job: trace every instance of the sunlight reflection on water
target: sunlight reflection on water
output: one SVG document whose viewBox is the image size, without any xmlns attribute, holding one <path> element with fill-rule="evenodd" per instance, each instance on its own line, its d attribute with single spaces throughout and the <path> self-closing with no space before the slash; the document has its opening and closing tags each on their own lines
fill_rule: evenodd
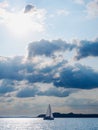
<svg viewBox="0 0 98 130">
<path fill-rule="evenodd" d="M 81 118 L 70 118 L 56 119 L 51 121 L 50 119 L 50 121 L 44 120 L 40 118 L 1 118 L 0 121 L 0 130 L 98 130 L 98 118 L 85 118 L 87 119 Z"/>
</svg>

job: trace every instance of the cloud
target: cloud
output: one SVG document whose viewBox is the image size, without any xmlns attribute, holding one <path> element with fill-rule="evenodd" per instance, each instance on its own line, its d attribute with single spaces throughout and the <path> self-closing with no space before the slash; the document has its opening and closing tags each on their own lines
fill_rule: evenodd
<svg viewBox="0 0 98 130">
<path fill-rule="evenodd" d="M 89 41 L 85 40 L 80 41 L 80 44 L 77 48 L 77 54 L 75 58 L 78 60 L 79 60 L 86 57 L 91 56 L 97 57 L 98 55 L 98 39 L 97 39 L 93 41 Z"/>
<path fill-rule="evenodd" d="M 98 17 L 98 0 L 92 0 L 94 1 L 90 1 L 87 5 L 86 8 L 86 12 L 87 12 L 89 17 L 93 18 Z"/>
<path fill-rule="evenodd" d="M 0 8 L 7 8 L 9 5 L 7 1 L 2 1 L 4 2 L 0 2 Z"/>
<path fill-rule="evenodd" d="M 54 60 L 52 60 L 51 64 L 47 65 L 47 64 L 43 66 L 40 67 L 40 66 L 44 61 L 43 60 L 43 56 L 41 61 L 40 62 L 42 63 L 38 64 L 40 63 L 33 63 L 35 64 L 35 68 L 32 69 L 35 71 L 30 72 L 29 71 L 30 75 L 27 75 L 26 78 L 30 83 L 38 83 L 36 82 L 45 83 L 53 83 L 54 79 L 54 78 L 58 76 L 58 71 L 63 68 L 64 64 L 65 66 L 67 62 L 65 61 L 59 61 L 61 62 L 58 61 L 54 63 Z"/>
<path fill-rule="evenodd" d="M 60 17 L 60 15 L 68 16 L 69 15 L 69 11 L 68 11 L 64 9 L 60 9 L 62 10 L 58 10 L 57 13 Z"/>
<path fill-rule="evenodd" d="M 24 12 L 25 13 L 31 12 L 31 11 L 35 9 L 35 6 L 29 4 L 27 5 L 26 6 Z"/>
<path fill-rule="evenodd" d="M 94 18 L 98 17 L 98 0 L 91 0 L 87 2 L 87 5 L 85 0 L 74 0 L 74 2 L 81 5 L 85 5 L 85 11 L 83 11 L 87 13 L 87 17 L 90 18 Z"/>
<path fill-rule="evenodd" d="M 15 95 L 20 98 L 32 97 L 41 96 L 49 96 L 62 97 L 66 97 L 80 89 L 89 89 L 98 88 L 98 72 L 88 66 L 84 66 L 79 64 L 70 65 L 64 58 L 66 58 L 67 57 L 58 56 L 56 55 L 60 52 L 62 55 L 66 53 L 66 50 L 70 51 L 74 48 L 78 49 L 79 50 L 77 54 L 78 59 L 84 56 L 82 53 L 85 51 L 81 51 L 80 52 L 81 48 L 85 48 L 86 52 L 89 52 L 89 55 L 93 54 L 93 50 L 94 48 L 94 53 L 96 52 L 97 53 L 98 51 L 96 51 L 97 47 L 97 40 L 92 42 L 88 41 L 80 41 L 79 47 L 73 44 L 68 44 L 67 42 L 60 40 L 56 40 L 50 41 L 46 40 L 42 40 L 40 41 L 31 43 L 28 47 L 28 57 L 26 58 L 22 56 L 12 57 L 13 58 L 0 57 L 0 79 L 6 81 L 6 83 L 1 83 L 0 93 L 3 94 L 10 93 L 11 91 L 11 95 L 15 96 Z M 44 85 L 45 83 L 47 87 L 49 84 L 53 84 L 46 89 L 45 89 Z M 37 85 L 38 83 L 41 84 L 41 88 Z M 85 55 L 85 57 L 88 56 L 88 55 Z"/>
<path fill-rule="evenodd" d="M 96 88 L 98 87 L 98 82 L 97 77 L 98 79 L 98 73 L 96 72 L 92 69 L 88 67 L 80 65 L 81 64 L 78 64 L 74 66 L 70 66 L 63 68 L 61 72 L 60 71 L 60 75 L 59 78 L 55 79 L 54 81 L 54 85 L 58 87 L 61 86 L 59 87 L 72 88 L 89 89 Z"/>
<path fill-rule="evenodd" d="M 58 39 L 60 40 L 47 41 L 49 40 L 41 40 L 37 42 L 33 42 L 29 44 L 28 49 L 28 58 L 32 58 L 33 56 L 40 55 L 38 56 L 42 55 L 49 56 L 53 56 L 55 52 L 62 51 L 63 52 L 67 50 L 72 50 L 75 46 L 76 45 L 72 45 L 68 43 L 65 41 Z"/>
<path fill-rule="evenodd" d="M 98 86 L 98 73 L 96 72 L 91 68 L 87 66 L 83 66 L 79 64 L 73 65 L 75 66 L 68 65 L 66 61 L 60 61 L 62 62 L 57 61 L 57 62 L 53 64 L 45 65 L 44 67 L 40 67 L 40 65 L 37 61 L 36 63 L 31 60 L 24 62 L 23 61 L 21 58 L 17 57 L 15 60 L 15 57 L 12 61 L 12 59 L 5 62 L 5 61 L 0 62 L 0 79 L 10 80 L 14 81 L 14 80 L 19 82 L 22 81 L 26 80 L 33 85 L 35 83 L 46 83 L 48 84 L 53 83 L 55 87 L 71 88 L 84 89 L 88 89 L 97 88 Z M 43 58 L 42 56 L 42 61 L 40 62 L 43 62 Z M 48 92 L 45 93 L 49 94 Z"/>
<path fill-rule="evenodd" d="M 22 68 L 23 71 L 24 65 L 22 63 L 22 57 L 16 57 L 12 58 L 11 59 L 9 58 L 3 58 L 5 59 L 1 58 L 0 65 L 0 79 L 8 79 L 15 80 L 13 79 L 18 80 L 22 80 L 23 78 L 21 74 L 19 74 L 19 72 Z"/>
<path fill-rule="evenodd" d="M 72 93 L 77 92 L 77 91 L 66 89 L 68 90 L 65 89 L 53 87 L 54 88 L 49 88 L 49 89 L 43 92 L 39 92 L 38 95 L 43 96 L 49 96 L 62 97 L 66 97 L 70 95 Z"/>
<path fill-rule="evenodd" d="M 95 111 L 96 114 L 98 107 L 98 96 L 97 95 L 98 91 L 98 87 L 97 89 L 85 90 L 81 90 L 76 93 L 72 93 L 69 97 L 67 97 L 65 104 L 66 102 L 66 106 L 70 106 L 72 110 L 76 111 L 77 112 L 81 113 L 81 111 L 84 113 L 92 113 L 92 111 Z"/>
<path fill-rule="evenodd" d="M 15 91 L 15 89 L 14 86 L 13 88 L 14 84 L 12 80 L 0 80 L 0 95 L 4 94 Z"/>
<path fill-rule="evenodd" d="M 37 95 L 38 90 L 35 88 L 30 88 L 28 87 L 23 89 L 17 93 L 17 97 L 21 98 L 34 97 L 36 96 L 34 95 Z"/>
<path fill-rule="evenodd" d="M 74 0 L 75 3 L 80 4 L 84 4 L 84 0 Z"/>
<path fill-rule="evenodd" d="M 77 90 L 73 90 L 61 88 L 58 88 L 54 86 L 51 84 L 43 83 L 39 83 L 39 85 L 35 84 L 34 83 L 32 87 L 30 83 L 29 86 L 21 87 L 21 90 L 17 92 L 16 96 L 19 98 L 26 98 L 40 96 L 48 96 L 61 97 L 65 97 L 69 96 L 69 94 L 76 92 L 77 92 Z"/>
</svg>

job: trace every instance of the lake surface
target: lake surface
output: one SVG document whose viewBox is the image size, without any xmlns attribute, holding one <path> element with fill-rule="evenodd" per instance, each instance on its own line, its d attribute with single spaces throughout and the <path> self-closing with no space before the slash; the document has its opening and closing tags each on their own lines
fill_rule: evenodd
<svg viewBox="0 0 98 130">
<path fill-rule="evenodd" d="M 40 118 L 0 118 L 0 130 L 98 130 L 98 118 L 60 118 L 52 120 L 44 120 Z"/>
</svg>

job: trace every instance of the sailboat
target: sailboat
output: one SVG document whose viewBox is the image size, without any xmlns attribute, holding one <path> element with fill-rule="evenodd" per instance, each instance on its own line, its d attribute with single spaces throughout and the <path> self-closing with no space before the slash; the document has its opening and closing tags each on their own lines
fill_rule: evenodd
<svg viewBox="0 0 98 130">
<path fill-rule="evenodd" d="M 44 120 L 54 120 L 53 113 L 52 115 L 51 105 L 49 103 L 46 114 L 44 118 Z"/>
</svg>

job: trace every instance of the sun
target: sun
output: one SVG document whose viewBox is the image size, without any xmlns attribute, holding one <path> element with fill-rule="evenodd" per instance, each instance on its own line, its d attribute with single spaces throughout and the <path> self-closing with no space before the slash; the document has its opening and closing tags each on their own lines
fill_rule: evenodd
<svg viewBox="0 0 98 130">
<path fill-rule="evenodd" d="M 7 26 L 11 32 L 15 34 L 16 35 L 25 35 L 29 30 L 30 29 L 29 26 L 31 23 L 32 22 L 23 15 L 21 14 L 15 14 L 11 15 L 8 19 Z"/>
<path fill-rule="evenodd" d="M 30 30 L 33 30 L 34 24 L 30 17 L 22 13 L 19 13 L 15 14 L 11 14 L 7 21 L 7 26 L 10 31 L 14 34 L 20 36 L 22 36 L 23 34 L 23 36 L 29 33 Z"/>
<path fill-rule="evenodd" d="M 7 26 L 7 30 L 11 33 L 9 34 L 22 37 L 29 35 L 32 31 L 34 33 L 32 34 L 39 32 L 44 32 L 45 28 L 45 21 L 46 15 L 46 11 L 42 9 L 37 9 L 36 7 L 36 11 L 31 11 L 31 10 L 25 13 L 24 10 L 24 9 L 17 11 L 11 10 L 13 11 L 9 10 L 8 10 L 4 8 L 0 8 L 0 23 L 2 23 L 6 28 Z"/>
<path fill-rule="evenodd" d="M 29 35 L 30 32 L 34 32 L 32 33 L 37 32 L 42 32 L 43 30 L 43 25 L 41 21 L 38 17 L 38 16 L 34 14 L 34 15 L 27 13 L 28 14 L 22 13 L 12 13 L 14 14 L 10 14 L 7 19 L 7 24 L 6 24 L 8 29 L 13 35 L 23 37 Z"/>
</svg>

